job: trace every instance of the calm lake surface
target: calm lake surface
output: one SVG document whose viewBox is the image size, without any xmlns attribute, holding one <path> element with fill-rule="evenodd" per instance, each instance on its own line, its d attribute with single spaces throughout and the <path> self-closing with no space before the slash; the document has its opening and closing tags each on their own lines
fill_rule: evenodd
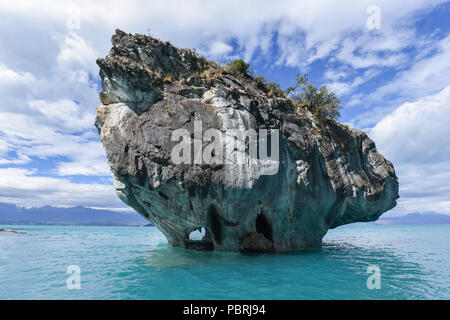
<svg viewBox="0 0 450 320">
<path fill-rule="evenodd" d="M 66 227 L 44 226 L 0 226 L 4 228 L 26 232 L 28 234 L 0 233 L 0 299 L 450 299 L 450 225 L 386 226 L 357 224 L 330 230 L 324 240 L 323 248 L 272 255 L 265 254 L 247 255 L 233 253 L 195 252 L 170 247 L 160 232 L 155 227 Z M 67 289 L 68 267 L 74 265 L 80 268 L 80 289 Z M 379 267 L 381 289 L 368 289 L 367 282 L 372 274 L 366 273 L 369 266 Z"/>
</svg>

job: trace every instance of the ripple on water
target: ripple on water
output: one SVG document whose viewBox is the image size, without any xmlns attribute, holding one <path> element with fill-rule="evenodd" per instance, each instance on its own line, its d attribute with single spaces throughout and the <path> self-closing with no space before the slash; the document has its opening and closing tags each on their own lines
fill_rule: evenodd
<svg viewBox="0 0 450 320">
<path fill-rule="evenodd" d="M 390 226 L 359 226 L 339 228 L 331 231 L 325 238 L 323 248 L 274 254 L 259 254 L 245 255 L 234 253 L 198 252 L 170 247 L 160 232 L 154 228 L 98 227 L 47 227 L 21 226 L 20 230 L 29 233 L 25 235 L 11 234 L 0 238 L 0 298 L 49 299 L 55 298 L 70 299 L 390 299 L 450 299 L 449 291 L 449 226 L 396 227 Z M 79 265 L 82 272 L 82 290 L 66 290 L 66 267 L 73 264 Z M 381 290 L 367 290 L 367 266 L 378 265 L 381 271 Z"/>
</svg>

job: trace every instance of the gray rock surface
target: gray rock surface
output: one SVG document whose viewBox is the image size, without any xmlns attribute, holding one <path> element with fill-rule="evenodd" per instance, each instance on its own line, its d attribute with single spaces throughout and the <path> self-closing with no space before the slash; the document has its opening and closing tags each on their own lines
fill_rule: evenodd
<svg viewBox="0 0 450 320">
<path fill-rule="evenodd" d="M 6 232 L 18 234 L 26 234 L 26 232 L 22 232 L 14 230 L 0 228 L 0 232 Z"/>
<path fill-rule="evenodd" d="M 176 48 L 169 43 L 141 35 L 133 35 L 117 30 L 112 39 L 113 46 L 106 58 L 97 60 L 102 81 L 101 104 L 97 109 L 96 124 L 113 174 L 116 192 L 121 200 L 133 208 L 160 229 L 173 246 L 201 250 L 256 252 L 276 252 L 289 249 L 320 246 L 327 229 L 354 222 L 374 221 L 384 212 L 394 207 L 398 198 L 398 184 L 393 165 L 377 152 L 374 142 L 363 132 L 350 128 L 331 119 L 318 121 L 306 110 L 296 110 L 289 99 L 274 96 L 263 86 L 249 76 L 240 77 L 226 72 L 214 63 L 209 62 L 189 50 Z M 179 142 L 171 139 L 173 130 L 183 128 L 193 133 L 194 121 L 201 121 L 203 133 L 210 128 L 218 129 L 225 134 L 230 129 L 242 130 L 279 129 L 279 158 L 277 174 L 266 175 L 263 170 L 267 163 L 259 159 L 250 164 L 174 164 L 171 157 L 172 148 Z M 205 227 L 206 233 L 202 240 L 189 240 L 190 232 Z M 204 148 L 212 142 L 199 140 L 194 137 Z"/>
</svg>

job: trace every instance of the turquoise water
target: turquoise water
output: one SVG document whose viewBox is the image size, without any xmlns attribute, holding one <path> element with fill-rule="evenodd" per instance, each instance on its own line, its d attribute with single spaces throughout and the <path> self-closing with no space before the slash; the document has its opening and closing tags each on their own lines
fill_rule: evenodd
<svg viewBox="0 0 450 320">
<path fill-rule="evenodd" d="M 323 248 L 319 249 L 272 255 L 244 255 L 233 253 L 195 252 L 169 247 L 165 239 L 157 229 L 150 227 L 65 227 L 43 226 L 2 226 L 6 228 L 27 232 L 27 234 L 0 233 L 0 299 L 450 299 L 450 225 L 396 226 L 356 225 L 338 228 L 329 232 L 325 238 Z M 71 265 L 78 265 L 81 271 L 81 290 L 70 290 L 66 288 L 67 268 Z M 381 273 L 381 289 L 367 289 L 367 268 L 371 265 L 379 266 Z"/>
</svg>

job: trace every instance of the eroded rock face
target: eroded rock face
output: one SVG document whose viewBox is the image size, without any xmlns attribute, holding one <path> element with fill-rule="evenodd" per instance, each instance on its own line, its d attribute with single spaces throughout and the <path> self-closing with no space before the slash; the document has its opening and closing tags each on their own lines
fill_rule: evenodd
<svg viewBox="0 0 450 320">
<path fill-rule="evenodd" d="M 121 200 L 133 208 L 160 229 L 173 246 L 202 250 L 258 252 L 273 252 L 296 248 L 319 246 L 328 229 L 354 222 L 374 221 L 384 212 L 394 207 L 398 198 L 398 182 L 392 164 L 376 151 L 374 142 L 363 132 L 349 128 L 333 120 L 317 121 L 305 110 L 295 111 L 290 100 L 271 96 L 269 92 L 250 77 L 237 77 L 191 52 L 143 35 L 131 35 L 118 30 L 112 38 L 113 47 L 106 58 L 97 60 L 102 80 L 101 104 L 97 109 L 96 124 L 114 177 L 116 191 Z M 230 129 L 243 130 L 279 130 L 279 158 L 277 174 L 264 175 L 264 162 L 257 159 L 254 164 L 174 164 L 170 153 L 179 142 L 171 139 L 174 130 L 183 128 L 193 133 L 195 121 L 202 121 L 202 133 L 211 128 L 217 129 L 226 134 Z M 207 230 L 202 240 L 189 240 L 189 233 L 203 227 Z M 196 139 L 204 149 L 212 142 Z"/>
</svg>

